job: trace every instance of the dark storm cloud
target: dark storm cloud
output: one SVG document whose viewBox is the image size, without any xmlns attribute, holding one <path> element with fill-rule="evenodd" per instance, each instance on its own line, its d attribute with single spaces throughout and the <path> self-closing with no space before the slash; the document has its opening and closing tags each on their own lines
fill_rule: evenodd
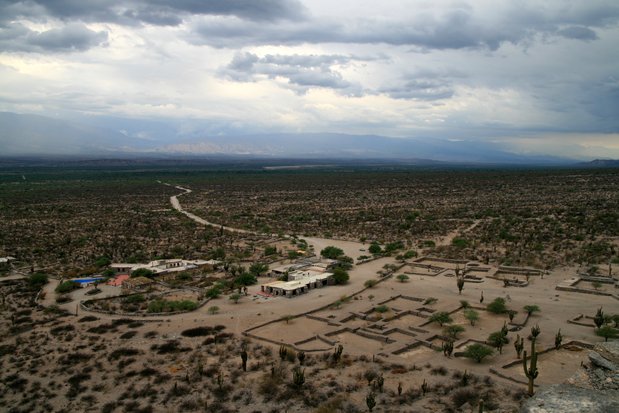
<svg viewBox="0 0 619 413">
<path fill-rule="evenodd" d="M 110 22 L 129 25 L 143 23 L 158 25 L 179 25 L 187 16 L 196 15 L 234 16 L 248 20 L 265 21 L 285 19 L 299 19 L 304 13 L 304 8 L 297 0 L 265 0 L 261 1 L 249 0 L 130 0 L 126 1 L 112 0 L 35 0 L 19 1 L 1 0 L 0 5 L 0 14 L 5 22 L 15 18 L 44 19 L 49 17 L 64 20 L 80 20 L 88 22 Z"/>
<path fill-rule="evenodd" d="M 598 39 L 596 32 L 586 27 L 578 26 L 572 26 L 564 28 L 558 31 L 557 34 L 566 38 L 579 40 L 590 41 Z"/>
<path fill-rule="evenodd" d="M 108 33 L 104 31 L 95 32 L 89 29 L 84 25 L 79 23 L 72 23 L 63 27 L 40 32 L 33 31 L 19 24 L 9 24 L 0 30 L 0 51 L 50 52 L 69 52 L 84 51 L 96 46 L 103 44 L 108 40 Z"/>
<path fill-rule="evenodd" d="M 346 81 L 339 72 L 335 70 L 333 66 L 347 64 L 354 60 L 368 60 L 368 59 L 339 55 L 268 55 L 260 57 L 252 53 L 245 52 L 236 54 L 230 63 L 220 71 L 221 75 L 230 79 L 243 82 L 255 82 L 265 77 L 270 79 L 283 78 L 292 89 L 299 93 L 305 93 L 308 89 L 317 87 L 335 89 L 340 93 L 348 95 L 359 95 L 361 91 L 359 85 Z"/>
<path fill-rule="evenodd" d="M 491 19 L 486 17 L 483 10 L 477 10 L 465 5 L 433 13 L 421 11 L 409 19 L 388 21 L 376 19 L 336 20 L 309 18 L 291 24 L 287 21 L 267 25 L 230 18 L 221 19 L 205 18 L 193 26 L 193 36 L 190 41 L 197 44 L 206 44 L 216 47 L 240 47 L 254 45 L 289 45 L 329 43 L 381 44 L 415 46 L 430 49 L 485 49 L 494 50 L 504 43 L 517 43 L 533 39 L 537 34 L 554 35 L 583 40 L 595 40 L 597 36 L 592 28 L 603 27 L 617 22 L 619 18 L 619 4 L 596 4 L 564 8 L 560 4 L 541 9 L 535 5 L 508 6 Z"/>
<path fill-rule="evenodd" d="M 193 26 L 195 35 L 189 40 L 196 44 L 206 44 L 211 46 L 233 48 L 254 45 L 290 45 L 328 43 L 383 44 L 398 45 L 411 45 L 435 49 L 485 48 L 495 49 L 504 41 L 517 41 L 523 34 L 500 31 L 483 33 L 471 23 L 468 15 L 453 13 L 438 21 L 413 23 L 390 23 L 367 21 L 356 21 L 347 25 L 335 22 L 315 21 L 304 21 L 293 24 L 287 23 L 265 26 L 258 23 L 244 21 L 237 19 L 209 19 Z"/>
</svg>

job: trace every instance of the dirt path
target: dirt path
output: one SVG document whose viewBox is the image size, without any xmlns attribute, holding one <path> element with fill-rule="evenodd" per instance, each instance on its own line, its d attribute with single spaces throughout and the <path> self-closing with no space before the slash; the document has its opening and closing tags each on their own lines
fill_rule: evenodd
<svg viewBox="0 0 619 413">
<path fill-rule="evenodd" d="M 189 218 L 200 224 L 221 228 L 227 231 L 239 233 L 252 234 L 256 235 L 258 233 L 251 231 L 230 227 L 215 223 L 210 222 L 198 216 L 183 209 L 178 199 L 179 196 L 186 195 L 192 193 L 193 190 L 179 186 L 175 186 L 173 187 L 180 190 L 184 192 L 177 195 L 170 197 L 170 201 L 174 209 L 180 212 Z M 165 183 L 161 183 L 168 186 L 172 186 L 171 184 Z"/>
<path fill-rule="evenodd" d="M 274 281 L 269 277 L 261 277 L 258 284 L 250 287 L 248 295 L 241 298 L 237 305 L 224 296 L 216 299 L 194 312 L 165 316 L 166 322 L 159 326 L 159 330 L 173 334 L 205 322 L 209 324 L 225 324 L 237 334 L 252 326 L 285 315 L 296 315 L 333 303 L 343 296 L 348 296 L 363 289 L 365 281 L 377 278 L 377 273 L 386 264 L 395 262 L 393 258 L 382 258 L 360 266 L 355 265 L 349 272 L 350 277 L 349 284 L 314 290 L 306 294 L 294 298 L 276 297 L 265 298 L 257 294 L 261 289 L 261 285 Z M 355 258 L 370 246 L 359 242 L 310 237 L 304 238 L 316 252 L 331 245 L 342 249 L 346 255 Z M 200 224 L 221 228 L 222 224 L 212 223 L 183 209 L 177 197 L 192 193 L 190 189 L 161 182 L 165 185 L 173 187 L 184 192 L 169 198 L 173 208 Z M 76 303 L 92 297 L 85 296 L 85 289 L 72 292 L 73 301 L 59 306 L 75 313 Z M 53 293 L 58 282 L 45 285 L 46 304 L 55 304 L 55 293 Z M 97 298 L 118 295 L 117 287 L 101 285 L 102 294 L 91 298 Z M 78 313 L 89 313 L 103 319 L 121 318 L 121 316 L 88 311 L 80 309 Z M 254 232 L 223 226 L 224 230 L 250 234 L 257 234 Z M 220 308 L 218 314 L 209 314 L 208 309 L 212 305 Z"/>
<path fill-rule="evenodd" d="M 439 246 L 446 246 L 451 245 L 454 238 L 460 234 L 466 233 L 474 229 L 478 225 L 483 221 L 481 219 L 477 219 L 473 224 L 463 230 L 457 229 L 449 233 L 444 237 L 440 238 L 436 245 Z"/>
</svg>

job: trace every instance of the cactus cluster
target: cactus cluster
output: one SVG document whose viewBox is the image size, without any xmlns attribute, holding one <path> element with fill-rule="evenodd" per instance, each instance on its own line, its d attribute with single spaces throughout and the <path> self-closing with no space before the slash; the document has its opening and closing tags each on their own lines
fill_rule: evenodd
<svg viewBox="0 0 619 413">
<path fill-rule="evenodd" d="M 537 338 L 541 331 L 538 325 L 532 327 L 531 332 L 532 339 L 531 342 L 531 350 L 530 365 L 531 366 L 527 367 L 527 354 L 526 350 L 524 351 L 523 362 L 523 366 L 525 374 L 528 379 L 528 392 L 529 396 L 534 396 L 534 381 L 538 376 L 539 372 L 537 368 L 537 353 L 535 347 L 536 338 Z"/>
</svg>

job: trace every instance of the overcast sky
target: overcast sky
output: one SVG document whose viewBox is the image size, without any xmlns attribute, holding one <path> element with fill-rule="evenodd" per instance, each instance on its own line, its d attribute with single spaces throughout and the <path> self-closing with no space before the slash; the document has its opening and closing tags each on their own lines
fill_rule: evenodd
<svg viewBox="0 0 619 413">
<path fill-rule="evenodd" d="M 327 132 L 502 142 L 520 152 L 619 158 L 619 0 L 535 0 L 404 1 L 320 0 L 39 0 L 18 1 L 0 0 L 0 110 L 63 117 L 79 114 L 147 119 L 174 119 L 180 131 L 194 120 L 203 120 L 204 135 L 279 132 Z"/>
</svg>

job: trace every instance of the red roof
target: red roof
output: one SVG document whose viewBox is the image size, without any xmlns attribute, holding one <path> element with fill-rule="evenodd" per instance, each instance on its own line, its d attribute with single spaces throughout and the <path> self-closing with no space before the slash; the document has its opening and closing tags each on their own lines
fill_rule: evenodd
<svg viewBox="0 0 619 413">
<path fill-rule="evenodd" d="M 113 286 L 121 286 L 123 282 L 129 278 L 131 276 L 127 275 L 119 275 L 114 278 L 110 280 L 109 280 L 107 284 Z"/>
</svg>

